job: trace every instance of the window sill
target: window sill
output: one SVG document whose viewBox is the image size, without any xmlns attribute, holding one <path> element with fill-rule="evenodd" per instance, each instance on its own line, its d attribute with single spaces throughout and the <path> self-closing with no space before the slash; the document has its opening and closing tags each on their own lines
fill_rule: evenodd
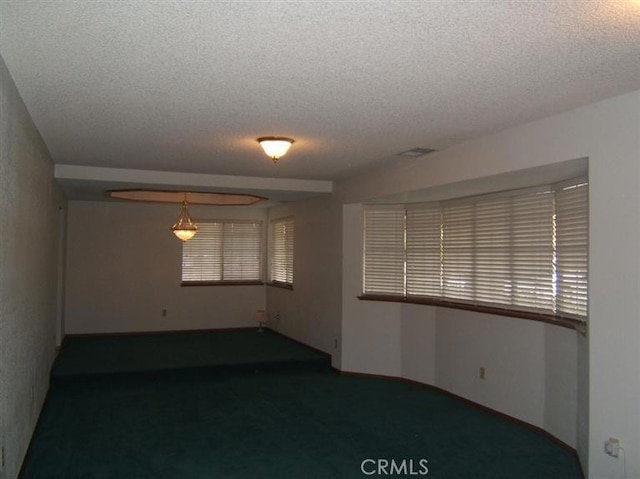
<svg viewBox="0 0 640 479">
<path fill-rule="evenodd" d="M 290 283 L 273 282 L 269 282 L 268 281 L 267 286 L 275 287 L 283 289 L 292 290 L 294 289 L 292 284 Z"/>
<path fill-rule="evenodd" d="M 415 297 L 417 298 L 410 297 L 387 295 L 364 294 L 357 297 L 359 300 L 374 301 L 395 302 L 413 304 L 419 304 L 450 308 L 517 318 L 542 322 L 575 330 L 585 336 L 587 332 L 587 323 L 583 321 L 556 315 L 513 310 L 496 307 L 470 304 L 431 298 Z"/>
<path fill-rule="evenodd" d="M 184 281 L 180 283 L 180 287 L 205 286 L 237 286 L 258 285 L 262 285 L 265 283 L 261 281 Z"/>
</svg>

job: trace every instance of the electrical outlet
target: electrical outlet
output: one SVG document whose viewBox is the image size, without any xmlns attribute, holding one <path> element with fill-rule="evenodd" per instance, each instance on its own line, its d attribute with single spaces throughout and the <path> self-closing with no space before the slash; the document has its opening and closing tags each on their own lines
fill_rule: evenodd
<svg viewBox="0 0 640 479">
<path fill-rule="evenodd" d="M 167 309 L 162 309 L 161 315 L 163 316 L 161 317 L 166 317 L 167 315 Z"/>
<path fill-rule="evenodd" d="M 617 458 L 619 457 L 620 447 L 620 443 L 618 439 L 614 438 L 609 438 L 604 444 L 604 450 L 606 454 L 612 457 Z"/>
<path fill-rule="evenodd" d="M 485 369 L 484 367 L 480 367 L 479 371 L 479 375 L 480 379 L 484 380 L 485 378 Z"/>
<path fill-rule="evenodd" d="M 338 339 L 334 339 L 334 348 L 337 349 L 338 349 Z"/>
</svg>

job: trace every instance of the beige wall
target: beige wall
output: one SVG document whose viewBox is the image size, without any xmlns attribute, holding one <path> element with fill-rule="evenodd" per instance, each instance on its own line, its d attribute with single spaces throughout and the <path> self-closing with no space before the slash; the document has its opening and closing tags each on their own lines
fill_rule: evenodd
<svg viewBox="0 0 640 479">
<path fill-rule="evenodd" d="M 0 58 L 0 333 L 0 446 L 5 448 L 5 467 L 0 472 L 0 477 L 13 479 L 17 476 L 48 387 L 49 372 L 55 353 L 58 215 L 65 202 L 53 182 L 53 166 L 46 148 L 23 103 L 2 59 Z"/>
<path fill-rule="evenodd" d="M 92 202 L 70 201 L 68 215 L 67 270 L 65 316 L 66 334 L 210 329 L 255 326 L 253 316 L 256 310 L 265 308 L 265 286 L 206 286 L 180 287 L 182 244 L 169 230 L 179 214 L 179 207 L 174 205 L 116 202 Z M 222 208 L 192 206 L 189 211 L 194 219 L 245 218 L 266 219 L 266 213 L 263 209 L 238 207 Z M 162 316 L 162 309 L 167 309 L 167 316 Z"/>
<path fill-rule="evenodd" d="M 289 290 L 267 286 L 267 306 L 270 327 L 288 336 L 331 354 L 334 367 L 340 367 L 340 353 L 339 349 L 341 306 L 341 243 L 342 205 L 333 198 L 326 196 L 270 209 L 270 219 L 292 216 L 295 224 L 294 281 L 294 290 Z"/>
<path fill-rule="evenodd" d="M 343 216 L 343 247 L 342 368 L 367 373 L 400 375 L 410 367 L 414 376 L 424 367 L 423 377 L 430 378 L 435 357 L 435 383 L 544 428 L 570 444 L 575 445 L 590 478 L 622 478 L 622 461 L 605 456 L 602 443 L 610 436 L 618 438 L 627 451 L 640 451 L 640 376 L 637 369 L 640 362 L 640 182 L 640 91 L 614 98 L 450 148 L 424 158 L 400 160 L 369 174 L 340 183 L 335 190 L 345 204 Z M 425 348 L 420 355 L 415 348 L 416 338 L 410 339 L 414 358 L 404 352 L 407 335 L 402 333 L 403 310 L 398 305 L 358 301 L 356 297 L 361 290 L 361 202 L 388 197 L 403 201 L 419 198 L 460 196 L 507 185 L 521 186 L 523 182 L 572 171 L 579 158 L 588 158 L 590 189 L 590 292 L 589 335 L 587 340 L 577 333 L 520 320 L 509 320 L 486 315 L 436 310 L 435 351 Z M 627 477 L 640 477 L 640 456 L 627 454 Z M 492 382 L 473 380 L 481 361 L 490 361 L 497 365 L 486 371 Z M 433 327 L 426 327 L 423 343 L 432 344 Z"/>
</svg>

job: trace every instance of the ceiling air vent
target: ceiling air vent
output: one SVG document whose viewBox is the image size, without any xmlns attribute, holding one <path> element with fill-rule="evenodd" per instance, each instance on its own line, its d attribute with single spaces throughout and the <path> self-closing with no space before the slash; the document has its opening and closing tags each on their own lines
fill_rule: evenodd
<svg viewBox="0 0 640 479">
<path fill-rule="evenodd" d="M 437 151 L 439 150 L 427 148 L 413 148 L 415 149 L 408 150 L 397 154 L 397 156 L 412 157 L 420 157 Z"/>
</svg>

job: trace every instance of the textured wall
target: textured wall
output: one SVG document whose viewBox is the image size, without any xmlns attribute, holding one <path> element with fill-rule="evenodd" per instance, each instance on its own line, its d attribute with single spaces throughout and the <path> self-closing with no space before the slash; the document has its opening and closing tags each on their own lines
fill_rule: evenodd
<svg viewBox="0 0 640 479">
<path fill-rule="evenodd" d="M 0 477 L 10 479 L 16 478 L 48 387 L 48 375 L 55 351 L 57 239 L 58 208 L 64 202 L 53 184 L 53 166 L 48 153 L 18 93 L 2 59 L 0 58 L 0 312 L 0 440 L 5 448 L 5 467 L 0 473 Z"/>
<path fill-rule="evenodd" d="M 68 218 L 65 324 L 65 333 L 101 333 L 207 329 L 255 326 L 253 319 L 255 311 L 265 307 L 265 286 L 206 286 L 180 287 L 182 244 L 169 230 L 180 212 L 179 205 L 148 204 L 144 203 L 71 201 L 69 205 Z M 189 210 L 194 220 L 222 218 L 250 218 L 264 220 L 266 212 L 260 208 L 190 206 Z M 166 316 L 161 316 L 164 308 L 167 312 Z"/>
</svg>

